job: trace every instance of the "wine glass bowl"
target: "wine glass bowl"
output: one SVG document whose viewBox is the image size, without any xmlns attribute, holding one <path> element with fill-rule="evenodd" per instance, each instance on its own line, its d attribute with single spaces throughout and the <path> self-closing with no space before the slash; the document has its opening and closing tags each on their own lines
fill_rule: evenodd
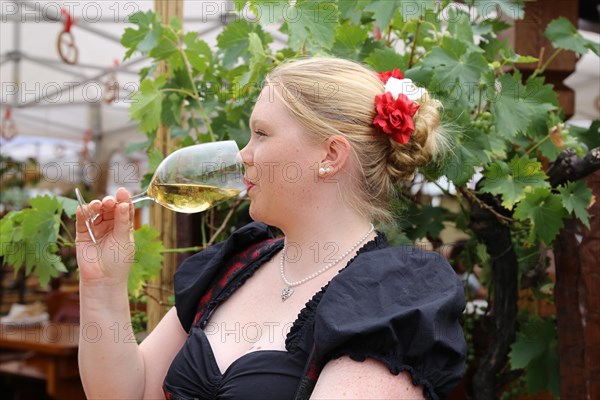
<svg viewBox="0 0 600 400">
<path fill-rule="evenodd" d="M 173 211 L 184 213 L 195 213 L 204 211 L 227 199 L 245 195 L 246 186 L 243 181 L 243 165 L 239 156 L 239 148 L 234 140 L 204 143 L 190 146 L 177 150 L 169 155 L 160 163 L 155 172 L 146 191 L 130 198 L 132 203 L 149 199 Z M 86 226 L 93 242 L 97 243 L 93 230 L 93 222 L 99 216 L 86 203 L 78 189 L 74 189 L 85 220 Z"/>
</svg>

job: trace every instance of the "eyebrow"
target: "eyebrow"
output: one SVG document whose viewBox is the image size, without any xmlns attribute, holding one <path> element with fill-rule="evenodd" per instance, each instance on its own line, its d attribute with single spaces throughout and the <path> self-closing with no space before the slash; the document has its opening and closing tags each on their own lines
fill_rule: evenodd
<svg viewBox="0 0 600 400">
<path fill-rule="evenodd" d="M 257 124 L 263 124 L 269 126 L 268 122 L 264 120 L 260 119 L 252 119 L 251 117 L 249 124 L 251 129 Z"/>
</svg>

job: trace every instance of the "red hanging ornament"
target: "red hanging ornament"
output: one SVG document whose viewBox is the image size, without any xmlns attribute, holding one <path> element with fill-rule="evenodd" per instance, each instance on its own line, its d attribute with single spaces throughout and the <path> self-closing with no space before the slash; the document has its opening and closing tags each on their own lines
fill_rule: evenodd
<svg viewBox="0 0 600 400">
<path fill-rule="evenodd" d="M 78 49 L 75 43 L 75 39 L 71 31 L 72 26 L 77 22 L 66 9 L 62 7 L 61 14 L 65 19 L 63 31 L 59 34 L 57 42 L 57 48 L 60 58 L 67 64 L 73 65 L 77 63 L 78 57 Z"/>
</svg>

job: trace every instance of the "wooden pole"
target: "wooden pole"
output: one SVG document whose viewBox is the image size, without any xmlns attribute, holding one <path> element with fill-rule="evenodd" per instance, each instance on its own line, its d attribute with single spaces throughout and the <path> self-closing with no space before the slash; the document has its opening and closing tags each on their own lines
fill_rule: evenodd
<svg viewBox="0 0 600 400">
<path fill-rule="evenodd" d="M 153 330 L 168 310 L 169 297 L 172 293 L 173 285 L 173 276 L 177 266 L 176 254 L 168 252 L 165 256 L 161 273 L 157 280 L 151 283 L 152 289 L 148 289 L 149 294 L 160 301 L 149 300 L 147 305 L 148 325 L 148 332 Z M 175 213 L 157 204 L 151 204 L 150 209 L 150 225 L 160 232 L 160 238 L 166 248 L 177 248 Z M 173 16 L 183 21 L 183 0 L 154 0 L 155 12 L 159 14 L 166 25 Z M 158 130 L 154 144 L 165 156 L 171 152 L 170 133 L 166 127 L 161 125 Z M 166 73 L 167 67 L 166 62 L 162 62 L 158 65 L 157 74 Z"/>
<path fill-rule="evenodd" d="M 570 20 L 573 25 L 577 27 L 578 15 L 578 0 L 530 0 L 525 2 L 524 19 L 515 21 L 515 32 L 514 49 L 517 54 L 541 58 L 541 63 L 545 63 L 555 50 L 544 34 L 547 25 L 553 20 L 560 17 L 564 17 Z M 574 116 L 575 100 L 575 95 L 572 89 L 568 88 L 563 82 L 568 76 L 574 72 L 577 58 L 574 52 L 564 51 L 551 62 L 545 72 L 546 82 L 554 85 L 554 89 L 557 93 L 559 102 L 564 111 L 567 118 Z M 525 78 L 529 77 L 537 67 L 536 63 L 518 64 L 519 69 Z"/>
<path fill-rule="evenodd" d="M 588 211 L 591 217 L 589 230 L 577 220 L 570 220 L 557 238 L 555 246 L 556 274 L 555 301 L 557 310 L 558 338 L 560 361 L 561 399 L 596 399 L 600 398 L 600 333 L 600 263 L 600 204 L 600 170 L 585 179 L 593 191 L 596 201 Z"/>
</svg>

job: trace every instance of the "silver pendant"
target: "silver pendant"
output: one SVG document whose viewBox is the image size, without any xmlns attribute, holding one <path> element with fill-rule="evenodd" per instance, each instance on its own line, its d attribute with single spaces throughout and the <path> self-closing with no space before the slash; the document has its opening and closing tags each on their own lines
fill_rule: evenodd
<svg viewBox="0 0 600 400">
<path fill-rule="evenodd" d="M 292 287 L 286 287 L 288 288 L 284 288 L 281 293 L 281 297 L 282 301 L 284 301 L 286 300 L 293 294 L 294 290 Z"/>
</svg>

